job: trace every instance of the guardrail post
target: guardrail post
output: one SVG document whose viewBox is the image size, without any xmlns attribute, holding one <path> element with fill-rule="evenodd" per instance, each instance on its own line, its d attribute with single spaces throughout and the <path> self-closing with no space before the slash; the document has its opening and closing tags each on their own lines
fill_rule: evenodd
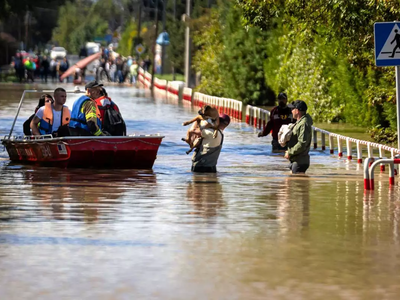
<svg viewBox="0 0 400 300">
<path fill-rule="evenodd" d="M 369 185 L 371 190 L 374 190 L 374 171 L 375 165 L 376 164 L 372 163 L 370 168 L 369 171 L 369 183 L 370 181 Z"/>
<path fill-rule="evenodd" d="M 260 122 L 259 126 L 260 130 L 262 128 L 264 128 L 265 124 L 264 126 L 265 122 L 265 113 L 263 109 L 260 111 Z"/>
<path fill-rule="evenodd" d="M 347 158 L 348 160 L 352 160 L 352 153 L 351 142 L 349 138 L 346 138 Z"/>
<path fill-rule="evenodd" d="M 398 164 L 395 164 L 394 167 L 394 175 L 398 175 Z M 391 151 L 391 158 L 394 159 L 395 159 L 395 156 L 393 148 Z"/>
<path fill-rule="evenodd" d="M 358 139 L 356 143 L 357 149 L 357 163 L 362 163 L 362 155 L 361 144 L 359 140 Z"/>
<path fill-rule="evenodd" d="M 333 141 L 333 136 L 330 134 L 328 134 L 329 142 L 330 154 L 334 154 Z"/>
<path fill-rule="evenodd" d="M 369 142 L 367 145 L 368 157 L 373 157 L 373 148 L 372 150 L 371 145 Z"/>
<path fill-rule="evenodd" d="M 248 124 L 249 124 L 250 116 L 250 106 L 248 105 L 246 105 L 246 116 L 245 123 Z"/>
<path fill-rule="evenodd" d="M 314 149 L 317 149 L 317 132 L 314 128 L 313 130 L 313 137 Z"/>
<path fill-rule="evenodd" d="M 242 123 L 243 119 L 243 113 L 246 107 L 247 106 L 243 105 L 243 102 L 240 102 L 239 105 L 239 110 L 240 116 L 239 114 L 239 119 Z"/>
<path fill-rule="evenodd" d="M 371 164 L 371 166 L 369 170 L 369 189 L 374 190 L 374 171 L 375 167 L 379 164 L 389 164 L 390 171 L 389 176 L 389 184 L 392 186 L 394 183 L 394 164 L 396 164 L 400 163 L 400 159 L 379 159 L 377 160 Z M 368 166 L 367 162 L 366 160 L 365 166 Z M 366 178 L 365 175 L 367 174 L 364 174 L 364 178 Z"/>
<path fill-rule="evenodd" d="M 383 147 L 379 146 L 379 157 L 382 158 L 383 158 L 383 153 L 382 148 Z M 385 171 L 385 166 L 386 165 L 382 164 L 380 166 L 380 171 L 383 172 Z"/>
<path fill-rule="evenodd" d="M 342 147 L 340 136 L 337 136 L 338 150 L 338 156 L 341 157 L 343 156 L 343 152 Z"/>
<path fill-rule="evenodd" d="M 254 110 L 252 106 L 249 108 L 249 125 L 253 125 L 253 124 L 254 118 L 253 120 Z"/>
<path fill-rule="evenodd" d="M 325 133 L 323 132 L 321 132 L 321 148 L 324 152 L 326 150 L 325 139 Z"/>
<path fill-rule="evenodd" d="M 373 161 L 373 158 L 369 157 L 365 159 L 364 166 L 364 188 L 365 190 L 369 190 L 371 189 L 370 185 L 369 168 L 370 163 Z"/>
<path fill-rule="evenodd" d="M 393 186 L 395 182 L 394 179 L 395 172 L 394 163 L 390 163 L 389 166 L 389 185 L 392 186 Z"/>
</svg>

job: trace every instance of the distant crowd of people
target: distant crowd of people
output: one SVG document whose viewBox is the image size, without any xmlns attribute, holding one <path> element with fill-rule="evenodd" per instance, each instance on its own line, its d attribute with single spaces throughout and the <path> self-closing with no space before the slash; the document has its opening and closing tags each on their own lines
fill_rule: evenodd
<svg viewBox="0 0 400 300">
<path fill-rule="evenodd" d="M 34 82 L 38 79 L 46 83 L 50 77 L 52 82 L 58 82 L 60 77 L 70 66 L 68 61 L 66 57 L 60 60 L 55 59 L 51 59 L 46 55 L 37 55 L 33 53 L 21 52 L 17 52 L 13 58 L 12 56 L 11 66 L 15 69 L 15 73 L 19 82 Z"/>
<path fill-rule="evenodd" d="M 95 65 L 96 71 L 96 81 L 103 81 L 123 83 L 127 82 L 132 84 L 136 84 L 138 73 L 139 67 L 142 67 L 145 71 L 150 70 L 151 62 L 150 58 L 148 56 L 143 60 L 138 61 L 137 59 L 131 56 L 125 57 L 122 56 L 113 51 L 112 45 L 106 48 L 102 47 L 101 50 L 102 55 L 100 60 L 96 61 Z"/>
<path fill-rule="evenodd" d="M 38 79 L 47 84 L 49 78 L 53 82 L 62 82 L 61 77 L 70 67 L 70 63 L 66 57 L 62 58 L 56 58 L 52 59 L 46 55 L 36 54 L 32 52 L 17 51 L 16 55 L 12 57 L 11 66 L 15 69 L 15 73 L 19 82 L 34 82 Z M 136 84 L 139 67 L 142 67 L 145 71 L 149 71 L 152 63 L 148 55 L 145 59 L 139 60 L 131 56 L 124 57 L 113 51 L 112 45 L 100 49 L 101 53 L 101 58 L 93 62 L 95 79 L 100 82 L 114 82 Z M 75 68 L 72 73 L 64 78 L 68 83 L 71 79 L 71 75 L 74 81 L 84 81 L 86 70 L 86 66 L 81 69 Z M 82 49 L 79 54 L 79 60 L 88 56 L 87 51 Z"/>
</svg>

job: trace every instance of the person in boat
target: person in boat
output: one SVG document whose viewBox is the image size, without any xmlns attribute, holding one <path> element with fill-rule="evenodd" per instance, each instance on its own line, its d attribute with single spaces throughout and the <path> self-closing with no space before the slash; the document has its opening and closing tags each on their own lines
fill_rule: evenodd
<svg viewBox="0 0 400 300">
<path fill-rule="evenodd" d="M 123 119 L 119 109 L 117 105 L 109 98 L 107 93 L 104 87 L 100 87 L 99 89 L 96 89 L 90 92 L 90 96 L 96 103 L 98 110 L 100 114 L 98 116 L 101 122 L 103 132 L 106 132 L 113 136 L 126 136 L 126 125 Z"/>
<path fill-rule="evenodd" d="M 66 101 L 66 91 L 62 88 L 56 88 L 54 92 L 54 103 L 47 103 L 36 112 L 36 114 L 30 124 L 33 135 L 40 135 L 53 134 L 53 136 L 59 136 L 58 132 L 65 130 L 69 123 L 71 118 L 71 113 L 68 107 L 64 105 Z"/>
<path fill-rule="evenodd" d="M 32 135 L 32 133 L 30 127 L 31 122 L 35 116 L 38 110 L 42 107 L 47 103 L 53 103 L 54 101 L 53 97 L 49 94 L 43 94 L 39 99 L 39 101 L 37 106 L 35 109 L 35 113 L 30 116 L 24 123 L 23 125 L 23 129 L 24 135 L 28 136 Z"/>
<path fill-rule="evenodd" d="M 98 83 L 97 81 L 91 81 L 85 86 L 86 94 L 77 99 L 74 103 L 72 108 L 71 119 L 69 126 L 69 132 L 71 136 L 103 136 L 107 134 L 102 131 L 101 126 L 100 113 L 95 101 L 93 98 L 96 93 L 103 85 Z"/>
<path fill-rule="evenodd" d="M 198 149 L 195 149 L 192 159 L 192 172 L 203 172 L 214 173 L 217 171 L 216 167 L 219 156 L 222 148 L 224 137 L 223 131 L 230 123 L 230 117 L 224 113 L 220 117 L 216 138 L 213 137 L 214 133 L 214 128 L 206 128 L 202 130 L 202 143 Z"/>
<path fill-rule="evenodd" d="M 293 119 L 292 113 L 291 109 L 287 105 L 287 95 L 284 93 L 280 93 L 278 96 L 278 105 L 271 110 L 270 115 L 270 119 L 267 123 L 262 132 L 257 133 L 259 137 L 267 136 L 272 130 L 272 152 L 274 153 L 283 152 L 287 150 L 287 146 L 283 147 L 279 144 L 278 139 L 278 134 L 281 126 L 286 124 L 295 123 L 296 120 Z"/>
</svg>

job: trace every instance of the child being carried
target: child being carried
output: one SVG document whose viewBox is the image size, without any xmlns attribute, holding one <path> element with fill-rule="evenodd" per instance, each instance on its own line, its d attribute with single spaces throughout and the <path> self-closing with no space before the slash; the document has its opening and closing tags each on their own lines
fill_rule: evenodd
<svg viewBox="0 0 400 300">
<path fill-rule="evenodd" d="M 218 110 L 214 107 L 208 105 L 204 105 L 198 112 L 198 116 L 191 120 L 183 123 L 182 125 L 186 126 L 193 123 L 193 125 L 188 129 L 186 137 L 181 139 L 189 144 L 190 148 L 186 153 L 188 154 L 195 148 L 199 147 L 202 141 L 201 131 L 206 128 L 213 128 L 214 132 L 213 136 L 215 139 L 217 135 L 217 131 L 219 124 L 219 115 Z"/>
</svg>

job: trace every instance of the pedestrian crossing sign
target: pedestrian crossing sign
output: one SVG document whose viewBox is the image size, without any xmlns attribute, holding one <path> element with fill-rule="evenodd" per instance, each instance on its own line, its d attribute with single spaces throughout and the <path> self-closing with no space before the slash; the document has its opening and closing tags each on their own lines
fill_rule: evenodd
<svg viewBox="0 0 400 300">
<path fill-rule="evenodd" d="M 375 53 L 375 58 L 376 66 L 400 66 L 400 22 L 379 22 L 374 24 Z"/>
</svg>

